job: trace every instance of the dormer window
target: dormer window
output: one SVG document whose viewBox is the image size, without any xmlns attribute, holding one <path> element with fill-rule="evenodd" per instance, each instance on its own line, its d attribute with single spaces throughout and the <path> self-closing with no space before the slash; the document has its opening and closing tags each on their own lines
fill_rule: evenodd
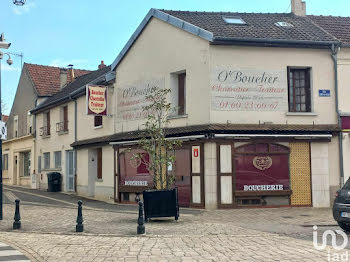
<svg viewBox="0 0 350 262">
<path fill-rule="evenodd" d="M 294 27 L 293 24 L 286 22 L 278 22 L 274 24 L 279 27 L 286 27 L 290 28 Z"/>
<path fill-rule="evenodd" d="M 242 18 L 233 16 L 224 16 L 223 19 L 227 24 L 245 25 L 246 23 Z"/>
</svg>

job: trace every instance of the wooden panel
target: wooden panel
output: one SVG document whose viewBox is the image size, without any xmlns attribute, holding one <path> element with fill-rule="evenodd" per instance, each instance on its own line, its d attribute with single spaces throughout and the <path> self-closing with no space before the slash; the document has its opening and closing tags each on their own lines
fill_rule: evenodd
<svg viewBox="0 0 350 262">
<path fill-rule="evenodd" d="M 290 147 L 291 151 L 290 156 L 290 172 L 291 188 L 293 192 L 291 196 L 291 205 L 312 205 L 311 190 L 311 179 L 310 156 L 310 147 L 308 142 L 294 142 L 290 143 Z"/>
</svg>

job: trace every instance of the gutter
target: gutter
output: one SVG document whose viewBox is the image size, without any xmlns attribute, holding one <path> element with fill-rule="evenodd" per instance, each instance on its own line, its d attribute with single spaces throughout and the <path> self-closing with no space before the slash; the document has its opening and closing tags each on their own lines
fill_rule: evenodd
<svg viewBox="0 0 350 262">
<path fill-rule="evenodd" d="M 334 69 L 334 79 L 335 89 L 336 111 L 338 123 L 338 125 L 341 129 L 341 113 L 339 109 L 339 102 L 338 81 L 338 71 L 337 64 L 338 60 L 337 57 L 339 49 L 339 46 L 335 45 L 332 45 L 331 48 L 332 54 L 331 52 L 331 57 L 333 61 Z M 343 142 L 342 131 L 340 128 L 339 137 L 338 135 L 339 147 L 339 155 L 340 175 L 340 186 L 344 186 L 344 169 L 343 165 L 344 161 L 343 156 Z"/>
<path fill-rule="evenodd" d="M 333 45 L 339 45 L 340 43 L 336 41 L 320 41 L 298 40 L 289 40 L 277 39 L 255 38 L 245 38 L 225 37 L 214 37 L 212 43 L 209 44 L 216 45 L 229 45 L 227 44 L 236 45 L 242 44 L 241 45 L 247 44 L 272 45 L 278 46 L 287 45 L 292 45 L 305 47 L 309 46 L 326 48 Z"/>
</svg>

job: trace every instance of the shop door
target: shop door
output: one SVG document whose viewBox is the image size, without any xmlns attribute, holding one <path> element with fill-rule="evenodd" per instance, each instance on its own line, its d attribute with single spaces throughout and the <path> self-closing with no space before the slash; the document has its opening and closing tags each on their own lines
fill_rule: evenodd
<svg viewBox="0 0 350 262">
<path fill-rule="evenodd" d="M 66 151 L 66 176 L 67 182 L 66 180 L 67 186 L 67 191 L 70 192 L 74 191 L 74 185 L 75 181 L 74 169 L 74 151 L 70 150 L 71 151 Z"/>
<path fill-rule="evenodd" d="M 178 149 L 180 150 L 176 150 L 175 157 L 174 169 L 175 173 L 175 185 L 178 189 L 178 194 L 179 206 L 182 207 L 188 207 L 190 206 L 191 198 L 191 162 L 190 164 L 191 159 L 190 150 L 188 149 Z"/>
</svg>

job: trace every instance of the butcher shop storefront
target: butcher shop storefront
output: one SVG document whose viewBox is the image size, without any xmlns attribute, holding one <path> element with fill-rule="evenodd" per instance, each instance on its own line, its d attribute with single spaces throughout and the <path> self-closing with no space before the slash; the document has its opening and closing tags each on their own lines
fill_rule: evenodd
<svg viewBox="0 0 350 262">
<path fill-rule="evenodd" d="M 330 127 L 315 126 L 317 132 L 291 130 L 292 126 L 283 128 L 290 130 L 283 130 L 277 134 L 270 131 L 276 127 L 262 127 L 235 125 L 203 125 L 169 129 L 170 139 L 178 138 L 183 141 L 182 146 L 174 151 L 176 162 L 168 168 L 168 174 L 174 175 L 174 186 L 178 188 L 180 207 L 209 208 L 277 207 L 296 206 L 327 206 L 330 202 L 330 188 L 321 181 L 329 179 L 329 145 L 336 143 L 336 132 Z M 153 178 L 143 163 L 134 159 L 133 154 L 141 152 L 137 145 L 137 140 L 131 141 L 119 141 L 111 142 L 115 150 L 116 165 L 115 172 L 115 201 L 125 203 L 134 202 L 143 191 L 154 187 Z M 146 159 L 150 157 L 145 154 Z"/>
</svg>

